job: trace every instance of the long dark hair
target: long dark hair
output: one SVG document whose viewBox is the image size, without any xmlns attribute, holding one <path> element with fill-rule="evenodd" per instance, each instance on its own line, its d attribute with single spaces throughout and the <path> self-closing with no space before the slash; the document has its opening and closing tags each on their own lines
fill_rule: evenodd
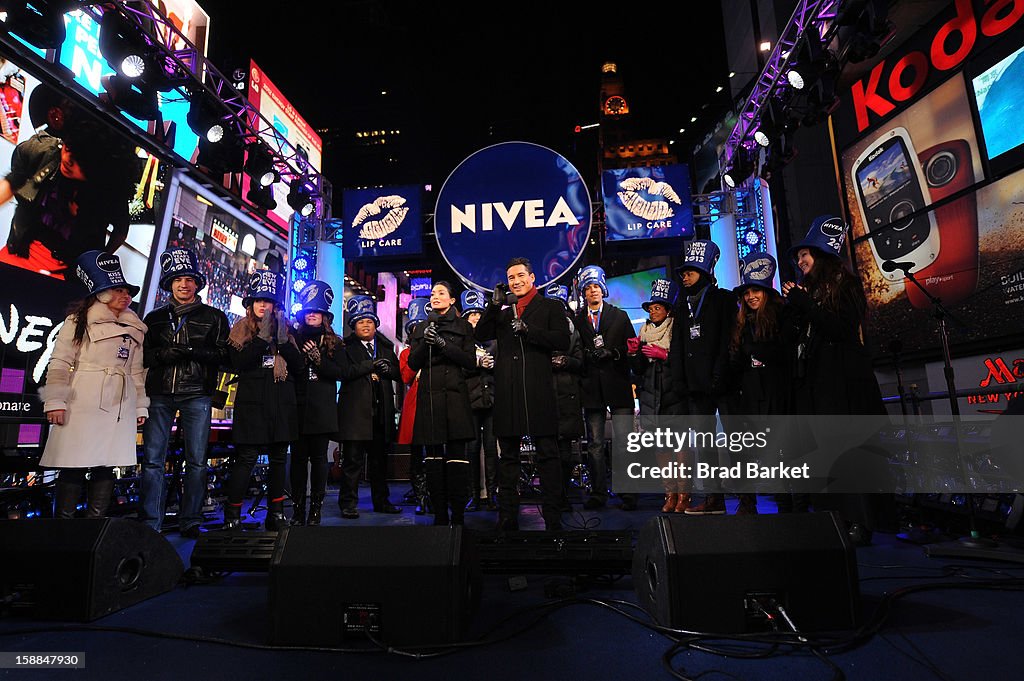
<svg viewBox="0 0 1024 681">
<path fill-rule="evenodd" d="M 827 309 L 837 311 L 840 305 L 840 298 L 844 291 L 854 291 L 860 298 L 864 297 L 863 291 L 857 278 L 845 265 L 840 258 L 826 254 L 818 249 L 810 249 L 814 260 L 814 265 L 803 280 L 803 285 L 815 300 Z"/>
<path fill-rule="evenodd" d="M 752 334 L 755 341 L 763 341 L 777 336 L 779 331 L 778 318 L 782 303 L 779 295 L 774 290 L 765 290 L 764 303 L 756 310 L 750 310 L 741 294 L 737 315 L 737 322 L 735 326 L 730 344 L 730 351 L 734 353 L 738 351 L 745 329 L 749 323 L 752 327 Z"/>
<path fill-rule="evenodd" d="M 73 340 L 73 345 L 81 345 L 87 328 L 87 317 L 88 311 L 92 306 L 98 300 L 96 294 L 92 294 L 77 303 L 72 303 L 68 310 L 68 314 L 73 317 L 73 322 L 75 325 L 75 330 Z"/>
</svg>

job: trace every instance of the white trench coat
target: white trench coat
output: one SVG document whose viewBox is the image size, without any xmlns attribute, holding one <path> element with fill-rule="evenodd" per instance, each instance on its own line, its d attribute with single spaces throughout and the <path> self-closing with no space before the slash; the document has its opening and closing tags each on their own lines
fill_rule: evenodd
<svg viewBox="0 0 1024 681">
<path fill-rule="evenodd" d="M 40 465 L 47 468 L 78 468 L 98 466 L 132 466 L 138 464 L 136 445 L 137 417 L 148 417 L 149 400 L 145 392 L 145 370 L 143 366 L 143 340 L 147 327 L 131 309 L 126 310 L 116 317 L 107 305 L 97 301 L 87 310 L 87 329 L 80 346 L 73 343 L 76 322 L 70 315 L 59 332 L 47 370 L 45 385 L 39 390 L 46 411 L 65 409 L 64 425 L 51 427 Z"/>
</svg>

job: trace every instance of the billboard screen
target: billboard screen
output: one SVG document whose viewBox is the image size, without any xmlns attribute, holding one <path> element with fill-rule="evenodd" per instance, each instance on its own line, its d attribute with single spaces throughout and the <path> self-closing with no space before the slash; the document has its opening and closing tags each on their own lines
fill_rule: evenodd
<svg viewBox="0 0 1024 681">
<path fill-rule="evenodd" d="M 296 150 L 305 153 L 310 168 L 318 173 L 322 166 L 323 140 L 302 117 L 255 62 L 250 62 L 249 87 L 249 100 L 272 127 L 272 131 L 265 133 L 264 140 L 275 150 L 281 150 L 283 140 Z M 278 206 L 267 214 L 269 218 L 283 228 L 287 228 L 293 211 L 287 203 L 288 187 L 283 181 L 274 184 L 274 198 Z M 242 192 L 243 197 L 248 193 L 250 178 L 244 174 Z M 257 127 L 263 127 L 262 122 L 256 122 Z"/>
<path fill-rule="evenodd" d="M 607 241 L 621 241 L 662 238 L 693 238 L 694 231 L 688 166 L 681 164 L 661 167 L 644 167 L 604 170 L 602 179 Z"/>
<path fill-rule="evenodd" d="M 343 222 L 345 226 L 343 249 L 345 259 L 356 260 L 371 258 L 413 255 L 422 253 L 422 218 L 420 184 L 369 189 L 344 190 L 342 200 Z"/>
</svg>

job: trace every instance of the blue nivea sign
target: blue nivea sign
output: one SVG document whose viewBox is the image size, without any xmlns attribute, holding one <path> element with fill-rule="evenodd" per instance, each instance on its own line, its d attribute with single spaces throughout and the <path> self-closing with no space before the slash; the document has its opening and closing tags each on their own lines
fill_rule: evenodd
<svg viewBox="0 0 1024 681">
<path fill-rule="evenodd" d="M 689 171 L 685 164 L 658 167 L 643 167 L 607 170 L 603 172 L 602 183 L 605 211 L 607 241 L 613 241 L 674 237 L 691 238 L 694 234 Z"/>
<path fill-rule="evenodd" d="M 569 161 L 551 149 L 528 142 L 506 142 L 479 150 L 464 160 L 448 177 L 439 194 L 435 210 L 435 233 L 442 255 L 463 281 L 479 289 L 491 290 L 497 282 L 506 282 L 506 265 L 513 256 L 530 259 L 536 278 L 536 287 L 542 287 L 573 268 L 588 243 L 591 226 L 591 199 L 583 178 Z"/>
<path fill-rule="evenodd" d="M 351 190 L 344 190 L 342 200 L 342 209 L 344 228 L 342 247 L 345 260 L 355 260 L 420 254 L 422 250 L 422 222 L 420 192 L 420 185 Z"/>
</svg>

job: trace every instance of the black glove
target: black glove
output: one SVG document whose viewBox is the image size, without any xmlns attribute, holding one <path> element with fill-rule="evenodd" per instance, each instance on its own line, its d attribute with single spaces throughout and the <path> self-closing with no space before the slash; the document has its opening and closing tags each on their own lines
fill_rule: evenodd
<svg viewBox="0 0 1024 681">
<path fill-rule="evenodd" d="M 601 363 L 605 362 L 614 358 L 614 355 L 612 351 L 603 347 L 601 348 L 596 348 L 589 353 L 593 361 Z"/>
<path fill-rule="evenodd" d="M 391 364 L 389 360 L 385 358 L 378 358 L 373 361 L 374 371 L 379 375 L 384 376 L 390 374 L 391 370 Z"/>
<path fill-rule="evenodd" d="M 268 343 L 272 342 L 274 337 L 273 330 L 273 325 L 275 314 L 268 312 L 259 320 L 258 329 L 258 337 Z"/>
<path fill-rule="evenodd" d="M 789 290 L 788 294 L 785 297 L 786 301 L 793 305 L 797 309 L 801 311 L 805 311 L 811 306 L 812 300 L 805 289 L 798 286 L 795 286 Z"/>
<path fill-rule="evenodd" d="M 442 350 L 446 344 L 444 338 L 440 336 L 435 325 L 430 323 L 424 333 L 424 339 L 426 343 Z"/>
<path fill-rule="evenodd" d="M 518 335 L 526 335 L 528 332 L 528 326 L 522 319 L 518 318 L 514 318 L 511 323 L 512 327 L 514 333 Z"/>
<path fill-rule="evenodd" d="M 497 306 L 503 305 L 506 301 L 506 292 L 504 284 L 496 284 L 493 290 L 490 303 Z"/>
<path fill-rule="evenodd" d="M 174 363 L 191 358 L 191 350 L 186 346 L 178 344 L 173 344 L 163 349 L 160 355 L 162 361 L 166 363 Z"/>
</svg>

